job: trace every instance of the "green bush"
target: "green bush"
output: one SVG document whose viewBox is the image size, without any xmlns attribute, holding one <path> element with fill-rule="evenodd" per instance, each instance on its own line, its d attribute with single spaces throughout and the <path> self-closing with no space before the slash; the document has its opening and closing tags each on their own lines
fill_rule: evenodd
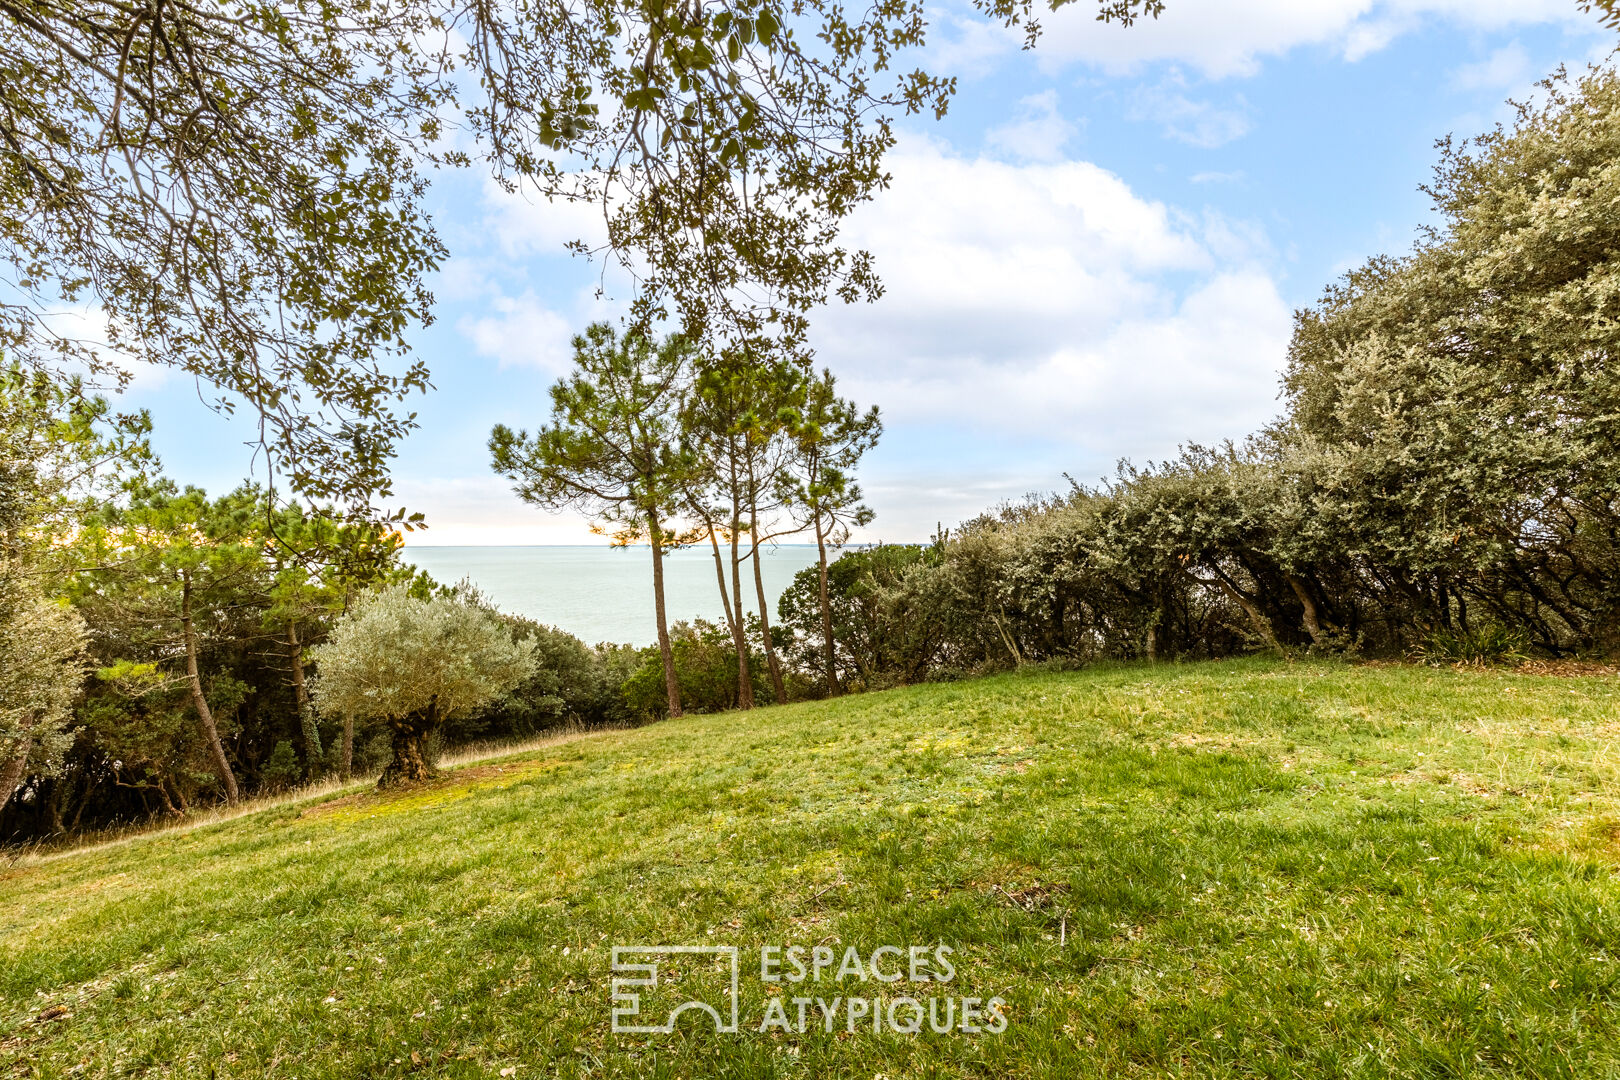
<svg viewBox="0 0 1620 1080">
<path fill-rule="evenodd" d="M 1475 630 L 1445 629 L 1432 633 L 1413 652 L 1414 658 L 1433 665 L 1466 664 L 1477 666 L 1500 665 L 1517 665 L 1529 659 L 1526 650 L 1528 646 L 1525 636 L 1519 632 L 1495 625 Z"/>
</svg>

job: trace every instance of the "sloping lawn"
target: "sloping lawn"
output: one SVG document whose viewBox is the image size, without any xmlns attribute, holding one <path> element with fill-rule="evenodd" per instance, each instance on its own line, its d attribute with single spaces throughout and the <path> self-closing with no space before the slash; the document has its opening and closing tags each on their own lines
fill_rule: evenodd
<svg viewBox="0 0 1620 1080">
<path fill-rule="evenodd" d="M 457 774 L 399 797 L 350 796 L 0 870 L 0 1076 L 103 1077 L 617 1076 L 666 1077 L 1539 1076 L 1620 1076 L 1620 700 L 1615 679 L 1257 661 L 1013 675 L 608 732 Z M 669 1035 L 611 1032 L 613 945 L 737 945 L 741 960 L 736 1034 L 688 1011 Z M 909 947 L 950 948 L 951 982 L 883 982 L 822 970 L 820 982 L 763 981 L 760 946 L 856 950 L 863 968 L 905 968 Z M 1006 1030 L 901 1033 L 850 1005 L 850 997 L 885 1007 L 900 996 L 999 999 Z M 641 1008 L 652 1024 L 688 993 L 725 1008 L 723 958 L 671 958 Z M 803 1025 L 793 998 L 820 997 Z"/>
</svg>

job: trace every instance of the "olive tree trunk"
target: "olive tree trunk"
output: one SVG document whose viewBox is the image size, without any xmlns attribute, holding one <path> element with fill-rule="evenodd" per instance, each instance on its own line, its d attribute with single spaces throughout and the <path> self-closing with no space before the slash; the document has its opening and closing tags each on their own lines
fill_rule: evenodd
<svg viewBox="0 0 1620 1080">
<path fill-rule="evenodd" d="M 383 788 L 432 779 L 437 773 L 427 754 L 427 739 L 438 725 L 439 716 L 436 701 L 423 710 L 401 717 L 390 718 L 389 723 L 392 730 L 392 757 L 379 778 L 378 787 Z"/>
</svg>

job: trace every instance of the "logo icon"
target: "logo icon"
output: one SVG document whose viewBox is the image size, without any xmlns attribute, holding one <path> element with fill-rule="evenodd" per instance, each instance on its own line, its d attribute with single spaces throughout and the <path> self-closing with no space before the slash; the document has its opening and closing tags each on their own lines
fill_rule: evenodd
<svg viewBox="0 0 1620 1080">
<path fill-rule="evenodd" d="M 614 946 L 612 950 L 612 1032 L 623 1034 L 668 1034 L 673 1031 L 680 1015 L 688 1009 L 708 1014 L 714 1020 L 716 1033 L 737 1033 L 738 1027 L 739 951 L 736 946 Z M 673 955 L 722 958 L 729 963 L 729 1002 L 716 1007 L 716 1003 L 699 1000 L 685 1000 L 670 1010 L 662 1024 L 634 1024 L 635 1019 L 648 1019 L 641 1016 L 642 993 L 656 990 L 659 985 L 659 961 Z"/>
</svg>

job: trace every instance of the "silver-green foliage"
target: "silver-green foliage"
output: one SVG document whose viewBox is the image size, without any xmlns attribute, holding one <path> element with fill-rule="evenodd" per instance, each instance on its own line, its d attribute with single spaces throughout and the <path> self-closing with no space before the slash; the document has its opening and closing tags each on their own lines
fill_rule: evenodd
<svg viewBox="0 0 1620 1080">
<path fill-rule="evenodd" d="M 398 584 L 368 596 L 336 623 L 327 642 L 309 651 L 319 669 L 311 693 L 324 713 L 351 712 L 358 717 L 396 720 L 431 711 L 438 721 L 462 716 L 502 696 L 534 673 L 534 643 L 516 641 L 507 626 L 487 607 L 468 596 L 419 598 Z"/>
</svg>

